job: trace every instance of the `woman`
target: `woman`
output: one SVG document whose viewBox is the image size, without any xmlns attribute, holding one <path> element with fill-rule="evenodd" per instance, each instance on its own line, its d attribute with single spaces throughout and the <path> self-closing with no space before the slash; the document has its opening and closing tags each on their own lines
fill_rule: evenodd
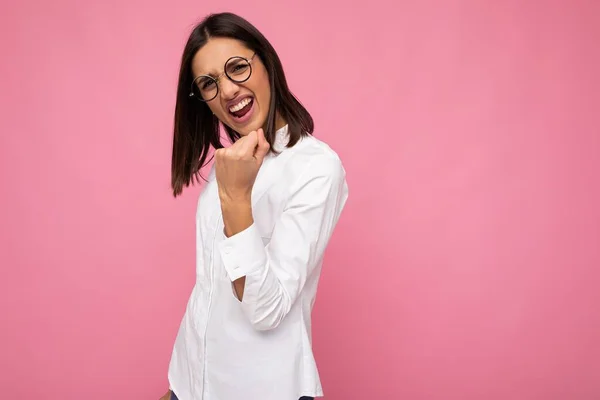
<svg viewBox="0 0 600 400">
<path fill-rule="evenodd" d="M 193 30 L 183 53 L 177 95 L 172 166 L 172 185 L 175 197 L 198 176 L 211 148 L 215 150 L 213 167 L 199 199 L 196 218 L 197 278 L 176 338 L 168 373 L 170 389 L 161 399 L 200 400 L 286 400 L 309 399 L 324 395 L 311 347 L 311 316 L 324 252 L 348 196 L 344 169 L 337 155 L 330 147 L 313 136 L 313 120 L 307 111 L 289 91 L 280 60 L 272 46 L 257 29 L 245 20 L 229 12 L 209 16 Z M 221 144 L 219 131 L 221 123 L 233 144 L 226 148 Z"/>
</svg>

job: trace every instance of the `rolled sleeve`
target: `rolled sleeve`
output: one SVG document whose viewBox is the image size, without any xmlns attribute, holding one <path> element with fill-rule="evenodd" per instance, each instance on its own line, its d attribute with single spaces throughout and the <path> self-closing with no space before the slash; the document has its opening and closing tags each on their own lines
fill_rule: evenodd
<svg viewBox="0 0 600 400">
<path fill-rule="evenodd" d="M 261 237 L 255 225 L 254 223 L 250 227 L 228 238 L 227 237 L 218 244 L 224 267 L 230 279 L 234 281 L 244 276 L 251 274 L 265 265 L 267 261 L 267 257 Z"/>
</svg>

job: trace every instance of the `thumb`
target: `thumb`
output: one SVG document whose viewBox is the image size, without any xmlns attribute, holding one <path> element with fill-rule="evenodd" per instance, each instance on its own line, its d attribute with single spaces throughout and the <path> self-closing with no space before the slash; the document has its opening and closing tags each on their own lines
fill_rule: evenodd
<svg viewBox="0 0 600 400">
<path fill-rule="evenodd" d="M 270 148 L 270 146 L 264 134 L 264 132 L 262 128 L 260 128 L 257 132 L 258 145 L 256 150 L 255 157 L 261 162 L 268 152 Z"/>
</svg>

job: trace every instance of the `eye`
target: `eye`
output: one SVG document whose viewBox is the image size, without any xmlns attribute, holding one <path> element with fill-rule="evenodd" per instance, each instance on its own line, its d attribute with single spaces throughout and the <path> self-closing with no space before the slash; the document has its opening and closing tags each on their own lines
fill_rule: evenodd
<svg viewBox="0 0 600 400">
<path fill-rule="evenodd" d="M 244 74 L 249 70 L 249 66 L 245 61 L 241 61 L 237 60 L 239 61 L 231 62 L 227 67 L 227 73 L 231 76 L 239 76 Z"/>
<path fill-rule="evenodd" d="M 204 80 L 206 81 L 201 82 L 201 86 L 200 86 L 202 90 L 205 90 L 211 88 L 213 84 L 214 86 L 214 81 L 208 80 Z"/>
</svg>

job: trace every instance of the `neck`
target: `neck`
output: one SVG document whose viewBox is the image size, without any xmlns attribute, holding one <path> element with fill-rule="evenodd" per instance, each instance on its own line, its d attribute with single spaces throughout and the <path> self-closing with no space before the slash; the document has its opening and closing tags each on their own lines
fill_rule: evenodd
<svg viewBox="0 0 600 400">
<path fill-rule="evenodd" d="M 275 131 L 276 131 L 284 127 L 287 123 L 287 122 L 277 111 L 275 121 Z M 266 120 L 263 128 L 266 132 Z"/>
<path fill-rule="evenodd" d="M 284 127 L 287 123 L 287 121 L 278 113 L 276 114 L 275 129 L 278 130 Z"/>
</svg>

